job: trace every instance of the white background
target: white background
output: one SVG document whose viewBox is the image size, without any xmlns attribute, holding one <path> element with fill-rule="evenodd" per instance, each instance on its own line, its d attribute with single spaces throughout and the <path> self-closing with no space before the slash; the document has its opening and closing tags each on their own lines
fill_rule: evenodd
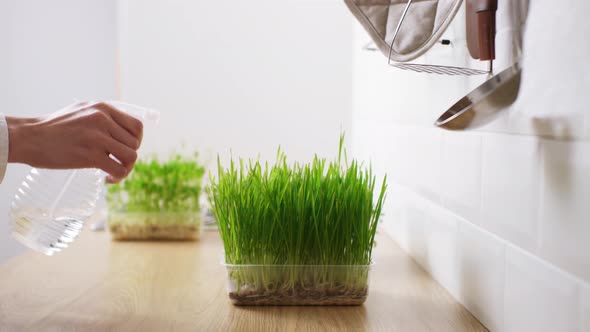
<svg viewBox="0 0 590 332">
<path fill-rule="evenodd" d="M 102 0 L 16 1 L 0 0 L 0 112 L 18 116 L 38 115 L 54 111 L 76 100 L 117 98 L 158 109 L 162 114 L 158 127 L 146 126 L 142 155 L 157 153 L 164 157 L 176 151 L 199 151 L 203 162 L 214 169 L 217 153 L 226 161 L 230 151 L 236 157 L 274 159 L 279 144 L 293 162 L 308 160 L 315 154 L 330 157 L 336 155 L 340 131 L 350 134 L 352 111 L 352 44 L 353 20 L 342 3 L 336 0 L 308 1 L 257 1 L 256 5 L 242 1 L 189 1 Z M 8 236 L 7 217 L 11 197 L 29 168 L 10 164 L 0 190 L 0 263 L 24 249 Z"/>
<path fill-rule="evenodd" d="M 339 132 L 350 130 L 352 113 L 352 44 L 353 20 L 342 2 L 335 0 L 307 1 L 296 0 L 218 1 L 199 1 L 181 0 L 165 1 L 126 0 L 118 2 L 119 16 L 120 85 L 122 99 L 162 110 L 162 119 L 156 134 L 149 133 L 144 152 L 154 150 L 163 155 L 178 148 L 182 143 L 201 152 L 202 158 L 212 166 L 218 153 L 226 155 L 231 150 L 234 156 L 274 158 L 279 144 L 292 160 L 308 160 L 316 153 L 322 156 L 336 155 Z"/>
</svg>

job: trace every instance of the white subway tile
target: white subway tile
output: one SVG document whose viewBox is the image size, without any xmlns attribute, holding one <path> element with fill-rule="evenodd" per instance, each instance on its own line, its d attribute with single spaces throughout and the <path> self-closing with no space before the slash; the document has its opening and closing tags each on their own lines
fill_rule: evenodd
<svg viewBox="0 0 590 332">
<path fill-rule="evenodd" d="M 582 332 L 590 331 L 590 285 L 580 285 L 580 311 L 579 315 L 580 319 L 580 327 L 579 331 Z"/>
<path fill-rule="evenodd" d="M 415 155 L 412 151 L 411 144 L 408 144 L 412 138 L 414 130 L 419 130 L 414 127 L 401 126 L 393 125 L 389 125 L 384 129 L 383 144 L 386 149 L 382 158 L 387 170 L 388 178 L 395 182 L 407 185 L 411 185 L 411 178 L 413 173 L 411 167 L 415 163 L 414 159 Z"/>
<path fill-rule="evenodd" d="M 409 247 L 408 240 L 409 238 L 407 226 L 408 225 L 406 215 L 407 199 L 407 195 L 404 190 L 402 190 L 398 184 L 390 181 L 388 184 L 387 197 L 383 209 L 383 215 L 382 219 L 383 223 L 383 227 L 392 237 L 398 244 L 403 249 L 407 252 Z"/>
<path fill-rule="evenodd" d="M 442 208 L 430 213 L 425 221 L 425 228 L 427 248 L 427 261 L 423 263 L 434 279 L 436 280 L 451 293 L 454 297 L 458 297 L 460 286 L 457 261 L 457 237 L 458 229 L 456 216 L 449 213 L 444 213 Z"/>
<path fill-rule="evenodd" d="M 424 216 L 423 214 L 419 215 L 416 214 L 416 207 L 411 204 L 407 206 L 406 215 L 406 250 L 420 265 L 425 266 L 425 264 L 428 260 L 428 242 L 426 225 Z"/>
<path fill-rule="evenodd" d="M 538 332 L 573 331 L 578 331 L 579 323 L 578 317 L 579 311 L 579 301 L 576 293 L 577 287 L 576 282 L 570 277 L 544 262 L 515 247 L 507 245 L 506 250 L 506 272 L 504 314 L 504 331 L 509 332 L 534 331 Z"/>
<path fill-rule="evenodd" d="M 459 285 L 456 260 L 457 250 L 457 217 L 439 205 L 405 188 L 396 185 L 392 192 L 393 201 L 386 209 L 387 221 L 382 225 L 398 243 L 409 254 L 444 287 L 454 296 L 457 296 Z"/>
<path fill-rule="evenodd" d="M 413 256 L 410 252 L 409 239 L 410 237 L 408 229 L 408 224 L 407 219 L 402 219 L 394 222 L 395 223 L 390 223 L 386 226 L 384 228 L 401 248 L 405 251 L 408 255 Z"/>
<path fill-rule="evenodd" d="M 383 106 L 385 111 L 395 124 L 405 124 L 426 127 L 431 126 L 435 119 L 432 118 L 429 97 L 429 91 L 424 88 L 428 86 L 431 77 L 428 75 L 423 75 L 389 66 L 386 63 L 387 59 L 383 58 L 384 63 L 380 70 L 389 77 L 391 84 L 385 87 L 388 89 L 384 93 L 386 100 Z"/>
<path fill-rule="evenodd" d="M 387 125 L 383 130 L 382 148 L 383 154 L 380 158 L 385 165 L 388 177 L 392 180 L 418 192 L 432 200 L 439 201 L 440 180 L 442 169 L 434 165 L 440 165 L 441 151 L 441 135 L 440 131 L 433 129 L 428 129 L 415 126 L 391 125 Z"/>
<path fill-rule="evenodd" d="M 511 135 L 488 134 L 483 136 L 482 189 L 482 226 L 492 232 L 524 249 L 534 252 L 537 246 L 539 197 L 541 162 L 540 143 L 537 138 Z"/>
<path fill-rule="evenodd" d="M 590 142 L 556 141 L 543 141 L 544 168 L 543 177 L 543 193 L 541 207 L 541 246 L 538 254 L 558 266 L 582 278 L 587 282 L 590 281 L 590 243 L 588 239 L 590 234 Z"/>
<path fill-rule="evenodd" d="M 451 132 L 447 131 L 443 133 L 442 162 L 441 200 L 445 206 L 457 214 L 474 223 L 478 223 L 480 218 L 481 204 L 481 134 Z M 432 165 L 432 167 L 437 167 L 437 165 Z"/>
<path fill-rule="evenodd" d="M 524 103 L 518 101 L 508 111 L 508 125 L 503 131 L 507 133 L 515 133 L 527 135 L 532 135 L 549 138 L 560 139 L 570 139 L 581 138 L 585 136 L 584 129 L 584 114 L 570 114 L 559 116 L 545 116 L 530 114 L 526 110 L 535 109 Z"/>
<path fill-rule="evenodd" d="M 356 60 L 355 79 L 355 105 L 365 116 L 389 123 L 419 125 L 423 126 L 432 124 L 433 120 L 428 113 L 429 108 L 428 93 L 424 88 L 428 85 L 429 76 L 395 68 L 387 64 L 387 58 L 378 52 L 361 52 Z"/>
<path fill-rule="evenodd" d="M 406 181 L 412 189 L 434 201 L 440 201 L 439 193 L 441 181 L 442 169 L 436 166 L 441 164 L 442 131 L 435 129 L 416 129 L 411 132 L 409 140 L 402 143 L 409 146 L 409 150 L 410 156 L 405 160 L 406 164 L 405 168 L 408 172 Z"/>
<path fill-rule="evenodd" d="M 409 246 L 410 252 L 416 261 L 423 266 L 425 270 L 430 271 L 429 267 L 430 259 L 429 244 L 430 227 L 432 227 L 432 216 L 434 213 L 430 210 L 434 205 L 425 199 L 418 196 L 416 194 L 408 193 L 406 195 L 408 203 L 406 206 L 406 216 L 408 224 L 414 227 L 413 236 L 409 242 Z"/>
<path fill-rule="evenodd" d="M 423 203 L 428 201 L 415 194 L 409 188 L 394 184 L 395 188 L 388 192 L 388 200 L 393 196 L 393 201 L 389 202 L 386 211 L 387 219 L 391 224 L 390 228 L 393 233 L 393 238 L 397 241 L 401 248 L 410 254 L 416 261 L 421 262 L 427 259 L 428 251 L 425 219 L 423 215 L 416 215 L 415 210 L 424 210 L 429 208 Z"/>
<path fill-rule="evenodd" d="M 490 234 L 465 221 L 460 221 L 458 230 L 457 253 L 458 279 L 459 281 L 458 300 L 488 328 L 492 331 L 501 331 L 503 322 L 503 304 L 505 243 Z"/>
<path fill-rule="evenodd" d="M 580 137 L 583 129 L 583 114 L 587 113 L 588 97 L 588 88 L 590 84 L 590 68 L 587 64 L 587 59 L 590 52 L 590 43 L 577 43 L 573 48 L 572 41 L 586 37 L 585 32 L 590 29 L 590 21 L 583 16 L 590 7 L 588 2 L 560 1 L 560 7 L 556 8 L 554 1 L 530 1 L 523 47 L 524 51 L 522 61 L 523 73 L 518 100 L 518 113 L 512 113 L 528 120 L 529 123 L 523 123 L 528 134 L 527 124 L 540 134 L 551 134 L 560 137 Z M 544 126 L 539 126 L 538 120 L 542 120 Z M 548 24 L 548 22 L 559 22 L 559 24 Z"/>
</svg>

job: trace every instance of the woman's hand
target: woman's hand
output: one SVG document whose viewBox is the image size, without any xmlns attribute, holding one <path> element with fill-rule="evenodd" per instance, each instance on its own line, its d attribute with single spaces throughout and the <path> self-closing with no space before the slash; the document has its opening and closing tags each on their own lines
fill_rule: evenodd
<svg viewBox="0 0 590 332">
<path fill-rule="evenodd" d="M 24 118 L 6 117 L 9 134 L 9 162 L 24 163 L 34 167 L 54 169 L 98 168 L 108 173 L 107 182 L 115 183 L 125 178 L 132 169 L 137 157 L 137 150 L 141 144 L 143 129 L 141 121 L 116 109 L 108 104 L 85 102 L 71 105 L 62 110 L 50 115 L 37 118 Z"/>
</svg>

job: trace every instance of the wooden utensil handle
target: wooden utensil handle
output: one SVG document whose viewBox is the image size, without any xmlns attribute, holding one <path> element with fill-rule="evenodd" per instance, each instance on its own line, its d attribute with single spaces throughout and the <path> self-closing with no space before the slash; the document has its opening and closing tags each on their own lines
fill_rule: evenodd
<svg viewBox="0 0 590 332">
<path fill-rule="evenodd" d="M 497 0 L 466 0 L 466 24 L 467 44 L 470 54 L 474 59 L 487 60 L 491 60 L 495 59 L 495 40 L 496 20 Z"/>
<path fill-rule="evenodd" d="M 495 59 L 495 29 L 496 31 L 495 23 L 496 17 L 495 10 L 488 10 L 484 11 L 477 12 L 479 51 L 479 60 L 491 60 Z"/>
</svg>

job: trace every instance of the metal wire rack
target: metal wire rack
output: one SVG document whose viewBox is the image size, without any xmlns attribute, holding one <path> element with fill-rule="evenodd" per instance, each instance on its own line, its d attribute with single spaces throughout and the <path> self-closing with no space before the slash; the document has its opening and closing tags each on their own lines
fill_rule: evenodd
<svg viewBox="0 0 590 332">
<path fill-rule="evenodd" d="M 469 76 L 476 75 L 491 74 L 493 70 L 493 61 L 489 59 L 489 66 L 488 70 L 477 69 L 457 66 L 440 65 L 416 63 L 395 62 L 391 58 L 394 43 L 396 39 L 413 0 L 409 0 L 403 12 L 395 30 L 392 40 L 389 46 L 388 65 L 404 70 L 407 70 L 417 72 L 433 74 L 450 75 L 458 75 Z"/>
</svg>

